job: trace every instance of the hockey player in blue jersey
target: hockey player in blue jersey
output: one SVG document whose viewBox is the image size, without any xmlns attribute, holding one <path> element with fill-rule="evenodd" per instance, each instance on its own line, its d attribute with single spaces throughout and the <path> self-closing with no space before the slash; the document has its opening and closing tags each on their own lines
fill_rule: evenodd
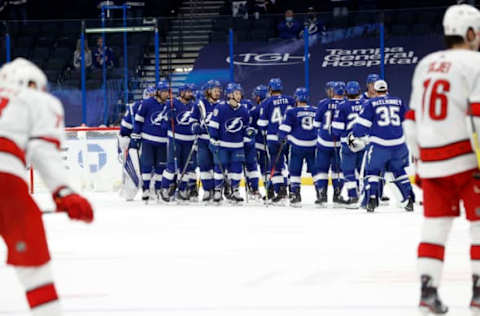
<svg viewBox="0 0 480 316">
<path fill-rule="evenodd" d="M 400 201 L 407 211 L 413 211 L 413 199 L 412 188 L 408 176 L 405 171 L 409 161 L 409 153 L 405 141 L 402 125 L 406 108 L 401 99 L 387 95 L 388 88 L 387 83 L 383 80 L 377 80 L 374 85 L 376 96 L 365 103 L 364 108 L 357 120 L 352 132 L 348 137 L 349 145 L 353 152 L 363 149 L 366 143 L 365 139 L 368 135 L 369 144 L 366 150 L 367 159 L 365 172 L 368 179 L 368 194 L 367 211 L 372 213 L 378 205 L 378 200 L 379 196 L 378 185 L 381 173 L 385 169 L 393 173 L 395 179 L 393 182 L 395 190 Z"/>
<path fill-rule="evenodd" d="M 260 171 L 264 178 L 264 182 L 266 186 L 269 169 L 268 171 L 268 164 L 269 164 L 267 144 L 266 139 L 264 134 L 262 134 L 258 125 L 258 121 L 260 114 L 260 110 L 263 102 L 266 98 L 268 93 L 268 88 L 264 85 L 258 85 L 254 90 L 252 94 L 252 98 L 254 102 L 249 112 L 250 118 L 250 127 L 254 128 L 256 133 L 255 138 L 255 146 L 257 157 L 257 161 Z M 271 197 L 273 194 L 273 186 L 270 186 L 271 190 L 270 195 Z"/>
<path fill-rule="evenodd" d="M 131 138 L 131 145 L 139 148 L 141 142 L 141 149 L 140 162 L 143 184 L 143 191 L 142 200 L 148 200 L 157 196 L 161 187 L 161 179 L 166 163 L 166 145 L 167 143 L 166 132 L 162 125 L 165 115 L 166 102 L 168 97 L 168 84 L 164 81 L 160 81 L 156 88 L 155 96 L 144 100 L 139 107 L 135 117 L 135 122 Z M 152 178 L 156 180 L 155 185 L 155 192 L 150 192 L 150 183 Z"/>
<path fill-rule="evenodd" d="M 306 161 L 308 169 L 311 173 L 314 180 L 317 176 L 315 160 L 315 155 L 317 132 L 313 124 L 317 109 L 308 104 L 309 97 L 306 88 L 301 87 L 296 89 L 295 93 L 296 107 L 288 109 L 286 113 L 285 118 L 279 128 L 278 136 L 280 142 L 284 142 L 288 141 L 290 145 L 290 151 L 289 170 L 292 194 L 290 200 L 290 206 L 300 206 L 301 198 L 300 190 L 302 169 L 304 160 Z"/>
<path fill-rule="evenodd" d="M 286 160 L 287 160 L 288 146 L 281 146 L 278 140 L 278 129 L 282 121 L 287 110 L 295 105 L 295 101 L 292 97 L 286 96 L 282 94 L 283 87 L 282 82 L 279 78 L 274 78 L 269 81 L 268 85 L 270 96 L 262 104 L 260 111 L 260 117 L 258 121 L 258 125 L 266 135 L 269 155 L 271 159 L 269 168 L 275 171 L 269 185 L 273 185 L 275 195 L 271 201 L 275 203 L 281 202 L 287 198 L 287 180 L 282 174 Z M 278 156 L 277 162 L 274 167 L 272 166 Z"/>
<path fill-rule="evenodd" d="M 348 194 L 348 198 L 345 202 L 347 208 L 358 208 L 358 202 L 359 200 L 356 174 L 360 174 L 364 151 L 352 152 L 348 146 L 348 135 L 352 130 L 355 123 L 360 113 L 363 109 L 363 102 L 360 98 L 361 91 L 360 84 L 356 81 L 349 81 L 346 85 L 347 100 L 339 104 L 332 123 L 332 133 L 336 138 L 341 140 L 341 167 L 345 180 L 345 184 Z"/>
<path fill-rule="evenodd" d="M 344 86 L 341 82 L 337 82 L 334 87 L 334 95 L 332 99 L 327 99 L 319 102 L 315 118 L 314 125 L 318 130 L 316 159 L 317 175 L 315 182 L 317 197 L 315 204 L 323 206 L 327 203 L 328 179 L 330 170 L 334 189 L 333 202 L 337 204 L 342 203 L 341 194 L 340 165 L 340 157 L 339 152 L 340 144 L 340 140 L 332 134 L 332 130 L 331 125 L 335 112 L 338 108 L 339 104 L 344 101 L 344 97 L 345 91 Z"/>
<path fill-rule="evenodd" d="M 245 154 L 245 172 L 246 182 L 248 186 L 247 189 L 247 193 L 253 200 L 258 201 L 262 200 L 262 197 L 259 191 L 259 180 L 260 174 L 258 170 L 257 153 L 256 146 L 256 139 L 257 129 L 252 126 L 254 118 L 251 115 L 251 111 L 255 111 L 257 106 L 250 100 L 242 97 L 241 104 L 247 108 L 249 115 L 249 123 L 251 135 L 246 135 L 250 140 L 249 142 L 245 142 L 244 146 Z M 242 95 L 243 97 L 243 90 Z"/>
<path fill-rule="evenodd" d="M 363 93 L 361 98 L 363 101 L 367 101 L 370 99 L 375 97 L 374 83 L 379 80 L 380 80 L 380 76 L 377 74 L 372 73 L 367 76 L 366 84 L 367 90 Z"/>
<path fill-rule="evenodd" d="M 212 116 L 213 112 L 221 97 L 222 86 L 218 80 L 209 80 L 205 88 L 206 92 L 204 97 L 199 98 L 193 107 L 192 113 L 190 117 L 192 125 L 191 124 L 192 133 L 198 137 L 197 163 L 200 170 L 200 177 L 204 193 L 203 192 L 202 202 L 208 202 L 213 199 L 214 187 L 214 158 L 209 146 L 210 140 L 207 128 Z"/>
<path fill-rule="evenodd" d="M 183 202 L 188 201 L 190 197 L 190 193 L 188 189 L 188 183 L 191 177 L 195 176 L 194 173 L 192 159 L 187 163 L 188 156 L 194 144 L 195 137 L 191 131 L 190 120 L 190 113 L 192 109 L 192 105 L 193 93 L 192 88 L 189 84 L 185 84 L 179 88 L 179 96 L 171 100 L 167 107 L 167 115 L 168 119 L 165 123 L 168 131 L 168 157 L 167 167 L 163 175 L 161 195 L 162 200 L 169 203 L 177 188 L 178 189 L 177 200 Z M 178 177 L 186 165 L 186 173 L 177 186 Z"/>
<path fill-rule="evenodd" d="M 241 105 L 242 91 L 241 86 L 236 84 L 232 87 L 232 91 L 226 91 L 232 94 L 232 98 L 227 103 L 223 102 L 219 103 L 215 108 L 208 127 L 210 136 L 211 147 L 215 160 L 214 175 L 215 181 L 214 202 L 219 203 L 222 199 L 222 189 L 225 184 L 224 177 L 224 172 L 227 172 L 229 181 L 232 189 L 230 200 L 234 202 L 242 202 L 243 198 L 240 196 L 239 185 L 242 175 L 242 165 L 245 160 L 244 143 L 250 139 L 245 139 L 250 129 L 248 124 L 249 120 L 248 112 L 247 108 Z"/>
</svg>

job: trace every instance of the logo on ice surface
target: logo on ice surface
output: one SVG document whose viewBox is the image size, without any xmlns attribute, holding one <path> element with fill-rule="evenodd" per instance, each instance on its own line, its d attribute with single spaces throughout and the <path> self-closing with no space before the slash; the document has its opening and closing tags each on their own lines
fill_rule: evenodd
<svg viewBox="0 0 480 316">
<path fill-rule="evenodd" d="M 91 173 L 95 173 L 99 171 L 106 165 L 107 161 L 107 154 L 101 146 L 97 144 L 88 144 L 88 158 L 89 170 Z M 84 168 L 84 162 L 83 151 L 79 151 L 78 156 L 78 162 L 80 167 Z"/>
<path fill-rule="evenodd" d="M 243 128 L 243 122 L 241 118 L 239 117 L 228 120 L 225 124 L 225 130 L 231 133 L 235 133 L 239 131 Z"/>
</svg>

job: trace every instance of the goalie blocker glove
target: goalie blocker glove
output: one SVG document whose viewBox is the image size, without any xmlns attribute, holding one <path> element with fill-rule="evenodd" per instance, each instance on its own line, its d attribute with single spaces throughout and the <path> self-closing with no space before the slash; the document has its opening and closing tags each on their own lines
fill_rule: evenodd
<svg viewBox="0 0 480 316">
<path fill-rule="evenodd" d="M 66 212 L 70 219 L 83 221 L 87 223 L 91 223 L 94 218 L 93 210 L 89 202 L 84 198 L 78 194 L 68 187 L 64 186 L 56 190 L 53 194 L 53 198 L 56 204 L 57 212 Z"/>
</svg>

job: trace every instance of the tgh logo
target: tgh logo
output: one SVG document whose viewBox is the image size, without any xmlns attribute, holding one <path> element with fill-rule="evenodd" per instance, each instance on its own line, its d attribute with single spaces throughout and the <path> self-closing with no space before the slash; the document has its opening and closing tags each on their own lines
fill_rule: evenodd
<svg viewBox="0 0 480 316">
<path fill-rule="evenodd" d="M 288 65 L 299 64 L 304 63 L 306 57 L 302 56 L 296 56 L 289 53 L 242 53 L 234 56 L 234 65 L 259 66 L 267 66 Z M 226 58 L 227 63 L 230 63 L 230 57 Z"/>
<path fill-rule="evenodd" d="M 88 156 L 89 170 L 91 173 L 95 173 L 102 169 L 106 165 L 107 159 L 107 154 L 100 145 L 96 144 L 88 144 Z M 78 162 L 81 167 L 84 168 L 84 162 L 83 151 L 78 152 Z"/>
</svg>

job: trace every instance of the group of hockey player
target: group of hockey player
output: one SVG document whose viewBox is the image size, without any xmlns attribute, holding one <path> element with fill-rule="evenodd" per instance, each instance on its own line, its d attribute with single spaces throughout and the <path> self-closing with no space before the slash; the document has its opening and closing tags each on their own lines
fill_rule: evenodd
<svg viewBox="0 0 480 316">
<path fill-rule="evenodd" d="M 285 95 L 281 79 L 273 78 L 265 85 L 256 86 L 252 94 L 252 100 L 246 99 L 241 84 L 229 82 L 224 89 L 219 81 L 211 80 L 199 89 L 193 84 L 185 84 L 179 88 L 178 95 L 173 97 L 169 83 L 161 80 L 156 87 L 146 88 L 143 99 L 128 108 L 121 124 L 120 141 L 125 170 L 134 175 L 135 168 L 140 170 L 141 177 L 135 181 L 130 194 L 126 194 L 127 199 L 134 199 L 137 186 L 143 186 L 142 200 L 158 199 L 168 203 L 175 200 L 180 202 L 199 201 L 197 173 L 203 189 L 202 202 L 220 203 L 224 198 L 236 203 L 244 201 L 239 189 L 241 178 L 245 179 L 246 199 L 284 205 L 289 200 L 291 206 L 300 206 L 303 163 L 306 162 L 306 169 L 312 176 L 317 196 L 315 204 L 324 208 L 328 201 L 328 181 L 333 180 L 333 204 L 356 209 L 362 204 L 368 211 L 373 212 L 383 198 L 384 177 L 388 172 L 391 176 L 392 191 L 398 193 L 398 199 L 408 211 L 413 210 L 414 195 L 405 169 L 409 162 L 409 154 L 403 134 L 402 123 L 407 108 L 400 99 L 389 95 L 387 83 L 376 74 L 370 74 L 367 79 L 367 89 L 364 94 L 358 81 L 328 82 L 326 86 L 327 97 L 319 102 L 317 106 L 311 105 L 308 90 L 302 87 L 296 89 L 293 96 Z M 259 191 L 260 177 L 266 185 L 265 197 Z"/>
</svg>

